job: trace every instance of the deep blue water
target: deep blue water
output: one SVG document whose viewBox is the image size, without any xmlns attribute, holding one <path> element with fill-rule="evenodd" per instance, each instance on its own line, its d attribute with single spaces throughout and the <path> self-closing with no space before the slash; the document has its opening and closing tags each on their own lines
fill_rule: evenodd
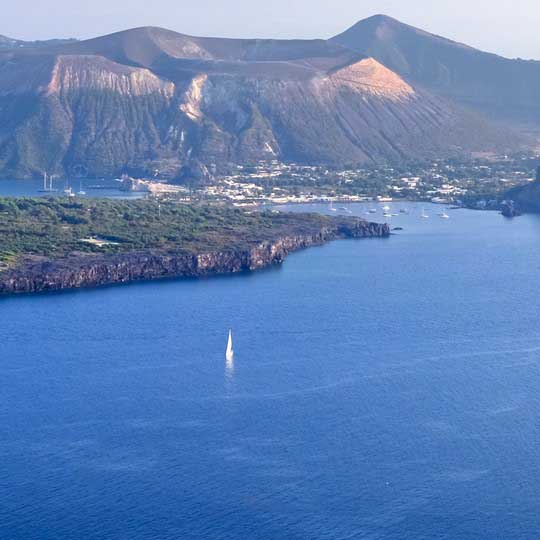
<svg viewBox="0 0 540 540">
<path fill-rule="evenodd" d="M 430 220 L 420 220 L 418 205 L 409 205 L 412 213 L 392 220 L 406 229 L 388 240 L 342 241 L 292 255 L 281 268 L 248 275 L 206 280 L 139 284 L 91 291 L 0 299 L 0 538 L 15 540 L 341 539 L 537 539 L 540 528 L 540 279 L 540 217 L 526 216 L 509 222 L 496 213 L 453 211 L 448 222 L 436 217 L 436 207 L 429 207 Z M 236 353 L 233 366 L 225 363 L 224 352 L 228 328 L 233 327 Z"/>
</svg>

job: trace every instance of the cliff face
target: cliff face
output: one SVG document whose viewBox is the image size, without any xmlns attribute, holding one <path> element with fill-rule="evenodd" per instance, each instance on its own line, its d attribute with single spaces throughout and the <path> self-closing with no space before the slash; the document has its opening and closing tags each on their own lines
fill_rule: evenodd
<svg viewBox="0 0 540 540">
<path fill-rule="evenodd" d="M 357 221 L 322 228 L 315 234 L 295 234 L 278 238 L 273 241 L 266 241 L 247 250 L 211 252 L 196 254 L 188 254 L 184 252 L 162 252 L 150 250 L 111 255 L 87 255 L 73 256 L 59 260 L 24 260 L 15 268 L 0 273 L 0 294 L 31 293 L 117 284 L 136 281 L 186 277 L 202 277 L 256 270 L 272 265 L 282 263 L 289 253 L 340 238 L 353 238 L 388 237 L 390 233 L 389 225 Z"/>
</svg>

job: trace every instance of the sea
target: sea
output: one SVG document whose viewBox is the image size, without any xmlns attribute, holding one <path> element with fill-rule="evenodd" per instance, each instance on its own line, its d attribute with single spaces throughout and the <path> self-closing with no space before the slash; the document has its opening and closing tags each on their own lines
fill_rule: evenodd
<svg viewBox="0 0 540 540">
<path fill-rule="evenodd" d="M 527 215 L 509 221 L 497 213 L 447 208 L 448 220 L 440 217 L 443 206 L 415 203 L 391 203 L 393 217 L 383 217 L 381 205 L 292 205 L 281 209 L 361 216 L 377 221 L 389 220 L 395 231 L 389 239 L 343 240 L 291 254 L 283 265 L 254 273 L 208 279 L 153 282 L 87 290 L 0 299 L 0 538 L 8 540 L 428 540 L 538 539 L 540 530 L 540 216 Z M 229 328 L 233 334 L 234 359 L 224 358 Z"/>
</svg>

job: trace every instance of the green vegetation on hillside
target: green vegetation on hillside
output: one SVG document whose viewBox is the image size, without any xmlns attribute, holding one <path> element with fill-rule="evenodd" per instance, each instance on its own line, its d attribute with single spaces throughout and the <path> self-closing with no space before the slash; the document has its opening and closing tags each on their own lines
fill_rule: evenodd
<svg viewBox="0 0 540 540">
<path fill-rule="evenodd" d="M 194 253 L 198 252 L 248 247 L 262 241 L 274 239 L 285 233 L 307 233 L 319 230 L 330 219 L 316 215 L 284 214 L 269 212 L 248 212 L 228 207 L 187 205 L 150 200 L 128 201 L 117 201 L 102 199 L 32 198 L 0 198 L 0 261 L 5 265 L 21 255 L 38 255 L 56 258 L 79 252 L 94 253 L 108 253 L 132 251 L 140 249 L 179 250 Z"/>
</svg>

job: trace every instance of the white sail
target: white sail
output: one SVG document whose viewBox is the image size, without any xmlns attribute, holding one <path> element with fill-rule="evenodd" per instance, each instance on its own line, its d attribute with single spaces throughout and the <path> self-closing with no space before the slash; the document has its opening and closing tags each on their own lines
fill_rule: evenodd
<svg viewBox="0 0 540 540">
<path fill-rule="evenodd" d="M 232 336 L 232 332 L 233 331 L 229 330 L 228 340 L 227 344 L 226 355 L 226 359 L 231 361 L 234 355 L 233 345 Z"/>
</svg>

